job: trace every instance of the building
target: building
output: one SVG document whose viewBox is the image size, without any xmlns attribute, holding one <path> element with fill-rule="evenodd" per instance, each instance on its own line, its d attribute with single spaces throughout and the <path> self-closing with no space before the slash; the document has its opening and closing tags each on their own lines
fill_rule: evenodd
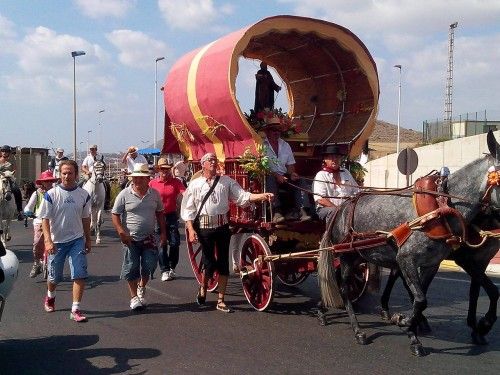
<svg viewBox="0 0 500 375">
<path fill-rule="evenodd" d="M 41 172 L 48 169 L 48 163 L 50 160 L 48 148 L 16 147 L 14 156 L 16 164 L 16 179 L 19 185 L 21 185 L 25 182 L 35 181 Z"/>
</svg>

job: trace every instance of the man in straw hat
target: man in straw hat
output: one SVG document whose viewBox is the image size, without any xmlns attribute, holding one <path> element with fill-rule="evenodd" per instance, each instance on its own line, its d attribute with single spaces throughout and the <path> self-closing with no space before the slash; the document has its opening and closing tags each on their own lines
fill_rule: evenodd
<svg viewBox="0 0 500 375">
<path fill-rule="evenodd" d="M 134 165 L 139 163 L 143 164 L 147 164 L 148 163 L 145 157 L 142 155 L 138 153 L 138 147 L 136 146 L 130 146 L 127 150 L 127 152 L 123 155 L 122 159 L 122 163 L 126 163 L 127 164 L 127 168 L 129 173 L 132 173 L 134 169 Z"/>
<path fill-rule="evenodd" d="M 358 185 L 348 170 L 341 168 L 342 159 L 346 154 L 340 145 L 327 145 L 322 152 L 323 156 L 323 169 L 317 173 L 314 179 L 313 187 L 314 199 L 316 203 L 316 210 L 319 218 L 328 222 L 334 215 L 338 207 L 343 201 L 342 197 L 349 197 L 355 194 L 359 191 Z"/>
<path fill-rule="evenodd" d="M 158 252 L 155 235 L 155 221 L 158 222 L 160 230 L 160 246 L 164 246 L 166 242 L 165 220 L 163 218 L 163 204 L 159 192 L 149 187 L 150 175 L 148 164 L 136 164 L 130 176 L 132 180 L 131 184 L 120 192 L 116 198 L 112 211 L 112 223 L 119 236 L 123 246 L 124 255 L 121 274 L 121 278 L 127 281 L 130 298 L 130 309 L 135 310 L 140 310 L 146 307 L 146 302 L 145 298 L 146 286 L 150 276 L 154 273 L 158 260 Z"/>
<path fill-rule="evenodd" d="M 291 147 L 286 141 L 281 138 L 282 127 L 278 117 L 269 118 L 264 128 L 265 137 L 263 141 L 264 148 L 267 156 L 276 162 L 270 164 L 270 174 L 266 175 L 266 190 L 273 193 L 276 197 L 273 203 L 273 214 L 272 221 L 276 223 L 283 222 L 285 219 L 292 220 L 300 219 L 301 221 L 310 220 L 311 217 L 306 213 L 303 207 L 305 199 L 303 198 L 301 190 L 292 186 L 287 184 L 288 180 L 292 183 L 303 187 L 303 183 L 299 176 L 295 170 L 295 159 Z M 293 208 L 285 217 L 282 208 L 284 205 L 277 196 L 279 187 L 288 191 L 293 195 Z"/>
<path fill-rule="evenodd" d="M 34 232 L 33 247 L 33 257 L 34 261 L 29 276 L 31 279 L 42 273 L 42 262 L 45 250 L 42 226 L 42 220 L 40 217 L 41 208 L 44 195 L 53 185 L 59 178 L 54 177 L 50 170 L 46 170 L 40 174 L 39 178 L 34 183 L 39 187 L 32 194 L 24 209 L 24 213 L 26 217 L 33 217 L 33 228 Z"/>
<path fill-rule="evenodd" d="M 201 177 L 192 180 L 183 196 L 181 216 L 186 223 L 190 243 L 200 242 L 202 249 L 203 280 L 199 288 L 196 300 L 199 305 L 204 305 L 206 298 L 208 281 L 212 278 L 214 272 L 218 271 L 219 275 L 218 282 L 218 297 L 216 309 L 223 312 L 233 312 L 226 304 L 224 300 L 229 272 L 229 249 L 231 234 L 229 227 L 229 202 L 232 201 L 239 206 L 244 206 L 252 202 L 272 201 L 273 193 L 254 194 L 243 190 L 235 180 L 225 175 L 217 176 L 217 159 L 214 153 L 207 153 L 201 158 L 202 172 Z M 217 248 L 217 260 L 215 256 L 215 248 Z"/>
<path fill-rule="evenodd" d="M 175 268 L 179 260 L 180 237 L 177 210 L 177 198 L 185 192 L 185 187 L 180 180 L 172 176 L 172 165 L 168 163 L 167 159 L 162 157 L 158 160 L 156 168 L 160 176 L 149 182 L 149 186 L 154 189 L 160 194 L 163 204 L 164 211 L 163 216 L 167 231 L 167 242 L 161 247 L 159 255 L 159 262 L 161 274 L 161 281 L 168 281 L 172 280 L 176 277 Z"/>
</svg>

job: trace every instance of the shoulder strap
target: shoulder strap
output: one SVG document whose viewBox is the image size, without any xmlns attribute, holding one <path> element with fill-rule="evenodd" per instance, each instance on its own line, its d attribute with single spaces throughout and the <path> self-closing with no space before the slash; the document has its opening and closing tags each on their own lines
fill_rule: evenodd
<svg viewBox="0 0 500 375">
<path fill-rule="evenodd" d="M 196 216 L 194 220 L 192 221 L 196 221 L 201 213 L 201 211 L 203 207 L 209 196 L 210 196 L 218 182 L 220 178 L 220 175 L 217 175 L 214 181 L 214 182 L 207 193 L 204 197 L 201 204 Z"/>
</svg>

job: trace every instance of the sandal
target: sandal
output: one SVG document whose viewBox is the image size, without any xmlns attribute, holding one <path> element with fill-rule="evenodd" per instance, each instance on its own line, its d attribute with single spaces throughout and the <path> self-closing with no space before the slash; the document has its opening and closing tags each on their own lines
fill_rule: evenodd
<svg viewBox="0 0 500 375">
<path fill-rule="evenodd" d="M 197 304 L 200 305 L 200 306 L 205 304 L 206 298 L 206 292 L 205 290 L 205 295 L 202 295 L 201 292 L 202 288 L 203 290 L 203 286 L 200 286 L 198 290 L 198 293 L 196 299 Z"/>
<path fill-rule="evenodd" d="M 216 309 L 222 312 L 227 313 L 232 313 L 233 311 L 232 309 L 225 304 L 224 300 L 219 299 L 217 302 Z"/>
</svg>

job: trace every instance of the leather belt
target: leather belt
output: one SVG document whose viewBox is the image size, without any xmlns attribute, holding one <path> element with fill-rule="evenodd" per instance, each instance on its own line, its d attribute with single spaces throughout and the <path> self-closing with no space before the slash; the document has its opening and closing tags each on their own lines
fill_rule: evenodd
<svg viewBox="0 0 500 375">
<path fill-rule="evenodd" d="M 200 225 L 200 229 L 213 229 L 228 224 L 229 220 L 228 219 L 228 215 L 226 214 L 220 214 L 218 215 L 200 215 L 199 220 Z"/>
</svg>

